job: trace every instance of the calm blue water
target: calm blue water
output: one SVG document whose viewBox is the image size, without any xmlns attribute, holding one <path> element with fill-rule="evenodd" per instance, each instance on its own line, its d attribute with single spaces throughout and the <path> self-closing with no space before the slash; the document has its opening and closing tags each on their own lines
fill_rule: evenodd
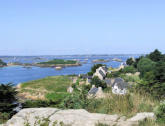
<svg viewBox="0 0 165 126">
<path fill-rule="evenodd" d="M 123 60 L 123 62 L 125 62 L 127 58 L 128 58 L 133 55 L 114 55 L 102 56 L 98 56 L 94 55 L 96 56 L 39 56 L 21 57 L 1 56 L 0 59 L 1 59 L 6 62 L 13 62 L 32 63 L 44 61 L 47 61 L 53 59 L 76 59 L 81 61 L 85 61 L 87 62 L 86 64 L 82 64 L 82 66 L 74 67 L 68 67 L 64 68 L 61 70 L 57 70 L 53 68 L 43 68 L 37 67 L 25 68 L 21 66 L 16 66 L 6 67 L 0 68 L 0 83 L 10 83 L 10 82 L 16 85 L 16 84 L 29 81 L 32 80 L 34 80 L 42 78 L 49 76 L 61 75 L 78 74 L 84 74 L 90 71 L 90 69 L 93 65 L 92 60 L 97 59 L 109 59 L 118 58 Z M 111 62 L 104 63 L 108 66 L 111 66 L 115 68 L 119 66 L 121 63 L 113 61 L 109 61 Z M 139 55 L 134 55 L 134 57 L 137 57 Z"/>
</svg>

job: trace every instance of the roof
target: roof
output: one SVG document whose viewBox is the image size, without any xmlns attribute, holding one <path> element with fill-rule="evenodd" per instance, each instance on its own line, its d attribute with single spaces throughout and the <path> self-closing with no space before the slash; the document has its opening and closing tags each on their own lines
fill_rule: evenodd
<svg viewBox="0 0 165 126">
<path fill-rule="evenodd" d="M 124 82 L 121 82 L 113 84 L 118 87 L 118 88 L 122 90 L 128 87 L 128 83 Z"/>
<path fill-rule="evenodd" d="M 103 70 L 99 70 L 99 72 L 102 76 L 103 77 L 107 76 L 101 71 Z"/>
<path fill-rule="evenodd" d="M 91 94 L 96 94 L 98 90 L 98 88 L 94 87 L 95 88 L 91 88 L 88 93 Z"/>
<path fill-rule="evenodd" d="M 88 79 L 86 78 L 91 79 L 92 79 L 92 76 L 88 76 L 87 74 L 84 74 L 80 76 L 84 79 Z"/>
<path fill-rule="evenodd" d="M 125 82 L 124 81 L 122 78 L 118 77 L 119 78 L 115 78 L 113 85 L 115 83 Z"/>
</svg>

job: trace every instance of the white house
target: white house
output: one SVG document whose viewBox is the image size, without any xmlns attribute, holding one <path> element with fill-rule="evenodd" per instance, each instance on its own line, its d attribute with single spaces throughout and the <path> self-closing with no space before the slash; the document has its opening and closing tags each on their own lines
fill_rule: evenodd
<svg viewBox="0 0 165 126">
<path fill-rule="evenodd" d="M 112 88 L 112 93 L 117 94 L 123 95 L 127 93 L 126 86 L 124 83 L 115 83 L 113 87 Z"/>
<path fill-rule="evenodd" d="M 105 77 L 107 73 L 107 68 L 105 66 L 101 66 L 103 67 L 98 67 L 100 68 L 96 69 L 96 71 L 93 76 L 93 77 L 96 76 L 101 80 L 103 80 Z"/>
<path fill-rule="evenodd" d="M 117 94 L 121 94 L 122 95 L 126 94 L 128 85 L 128 83 L 124 82 L 124 80 L 123 79 L 118 77 L 119 78 L 105 79 L 105 81 L 108 87 L 112 87 L 112 93 Z"/>
</svg>

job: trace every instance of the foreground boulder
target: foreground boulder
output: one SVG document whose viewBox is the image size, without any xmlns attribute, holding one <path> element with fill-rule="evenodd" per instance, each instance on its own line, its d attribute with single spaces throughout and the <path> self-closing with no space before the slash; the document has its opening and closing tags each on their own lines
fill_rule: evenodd
<svg viewBox="0 0 165 126">
<path fill-rule="evenodd" d="M 15 115 L 5 124 L 2 126 L 38 126 L 42 125 L 47 126 L 95 126 L 99 123 L 103 124 L 107 124 L 109 126 L 134 126 L 138 125 L 138 121 L 141 121 L 145 119 L 146 118 L 154 119 L 154 114 L 152 113 L 140 113 L 133 117 L 129 119 L 126 119 L 126 117 L 121 117 L 117 115 L 110 115 L 104 114 L 90 113 L 85 110 L 82 109 L 78 110 L 62 110 L 54 108 L 27 108 L 29 109 L 24 109 Z"/>
</svg>

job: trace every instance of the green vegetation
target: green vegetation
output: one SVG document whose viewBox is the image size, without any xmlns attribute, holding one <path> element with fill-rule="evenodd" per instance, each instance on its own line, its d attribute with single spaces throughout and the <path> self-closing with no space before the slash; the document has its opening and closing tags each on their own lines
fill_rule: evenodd
<svg viewBox="0 0 165 126">
<path fill-rule="evenodd" d="M 160 103 L 160 105 L 155 108 L 155 112 L 157 119 L 157 121 L 161 123 L 165 123 L 165 101 L 164 101 Z"/>
<path fill-rule="evenodd" d="M 128 60 L 127 58 L 126 64 L 128 65 L 132 65 L 134 62 L 133 58 L 129 58 Z"/>
<path fill-rule="evenodd" d="M 56 59 L 52 60 L 45 62 L 41 62 L 37 64 L 45 64 L 52 65 L 56 65 L 63 64 L 61 65 L 65 64 L 63 65 L 68 64 L 76 64 L 77 62 L 78 61 L 70 60 Z"/>
<path fill-rule="evenodd" d="M 107 94 L 107 97 L 103 99 L 95 99 L 90 101 L 86 109 L 90 112 L 98 113 L 111 114 L 115 114 L 124 115 L 128 117 L 130 117 L 134 115 L 139 112 L 152 112 L 154 109 L 159 103 L 160 102 L 154 99 L 150 96 L 146 95 L 145 93 L 141 93 L 134 91 L 125 95 L 114 95 L 110 90 Z"/>
<path fill-rule="evenodd" d="M 156 120 L 144 119 L 146 120 L 142 121 L 139 122 L 139 126 L 164 126 L 164 124 L 161 124 L 154 121 Z"/>
<path fill-rule="evenodd" d="M 98 78 L 97 76 L 96 76 L 92 78 L 91 83 L 91 84 L 96 86 L 97 87 L 102 87 L 104 90 L 107 86 L 106 83 Z"/>
<path fill-rule="evenodd" d="M 17 101 L 16 96 L 17 93 L 15 89 L 11 84 L 5 84 L 7 85 L 1 84 L 0 85 L 0 124 L 3 123 L 11 117 L 13 113 L 13 109 L 17 106 L 14 104 L 12 103 Z"/>
<path fill-rule="evenodd" d="M 34 95 L 34 97 L 38 95 L 39 96 L 38 99 L 42 99 L 43 101 L 43 99 L 39 97 L 42 96 L 43 96 L 45 100 L 51 101 L 57 103 L 59 103 L 61 99 L 65 98 L 68 95 L 67 90 L 67 89 L 72 82 L 70 77 L 68 76 L 50 76 L 52 77 L 48 77 L 41 79 L 28 82 L 22 84 L 21 87 L 20 92 L 27 93 L 33 97 Z"/>
<path fill-rule="evenodd" d="M 7 64 L 0 59 L 0 66 L 6 66 Z"/>
<path fill-rule="evenodd" d="M 153 97 L 154 99 L 158 99 L 160 101 L 165 99 L 165 60 L 165 55 L 160 52 L 160 51 L 156 49 L 154 52 L 152 52 L 148 55 L 141 57 L 137 58 L 134 63 L 128 63 L 140 72 L 140 80 L 136 81 L 136 84 L 135 89 L 141 91 L 139 92 L 144 92 L 149 95 Z M 165 102 L 161 102 L 156 108 L 155 110 L 155 114 L 157 118 L 157 121 L 158 123 L 151 121 L 149 121 L 147 120 L 140 123 L 141 126 L 152 125 L 157 126 L 159 122 L 161 126 L 161 123 L 165 123 Z M 130 59 L 128 59 L 127 62 L 130 62 Z"/>
<path fill-rule="evenodd" d="M 124 73 L 133 73 L 133 74 L 138 71 L 132 66 L 127 66 L 123 69 L 122 70 L 121 72 Z"/>
<path fill-rule="evenodd" d="M 43 89 L 49 92 L 55 91 L 56 92 L 66 92 L 66 90 L 69 85 L 70 83 L 71 85 L 71 79 L 67 76 L 52 76 L 48 77 L 41 79 L 28 82 L 23 83 L 21 86 L 22 89 L 28 88 L 32 89 L 36 89 L 41 90 Z"/>
</svg>

